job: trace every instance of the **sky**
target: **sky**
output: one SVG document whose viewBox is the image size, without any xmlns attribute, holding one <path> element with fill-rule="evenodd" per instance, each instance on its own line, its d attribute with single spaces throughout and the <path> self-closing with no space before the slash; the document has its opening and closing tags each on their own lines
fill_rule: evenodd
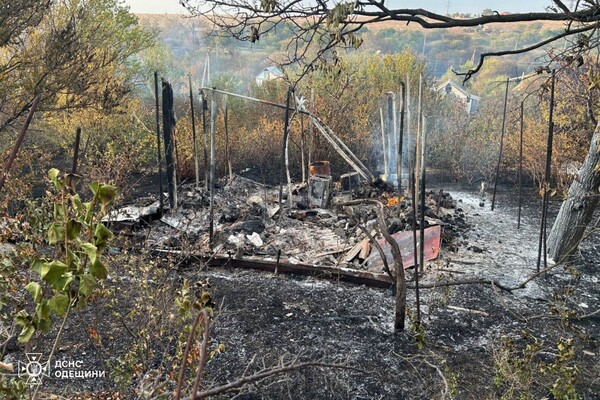
<svg viewBox="0 0 600 400">
<path fill-rule="evenodd" d="M 494 0 L 407 0 L 386 0 L 388 7 L 399 8 L 424 8 L 437 13 L 446 13 L 447 9 L 451 13 L 457 12 L 470 13 L 479 13 L 484 9 L 488 8 L 499 11 L 521 12 L 544 11 L 545 6 L 551 4 L 551 0 L 504 0 L 502 1 Z M 186 10 L 179 4 L 179 0 L 124 0 L 125 4 L 130 6 L 132 13 L 186 13 Z"/>
</svg>

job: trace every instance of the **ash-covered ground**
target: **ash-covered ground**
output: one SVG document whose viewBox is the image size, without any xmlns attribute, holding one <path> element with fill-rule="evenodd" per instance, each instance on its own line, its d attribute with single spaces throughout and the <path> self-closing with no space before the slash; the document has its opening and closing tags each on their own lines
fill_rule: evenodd
<svg viewBox="0 0 600 400">
<path fill-rule="evenodd" d="M 519 398 L 528 389 L 532 398 L 552 398 L 552 385 L 573 386 L 582 399 L 600 399 L 600 313 L 600 289 L 599 283 L 600 236 L 596 232 L 582 245 L 579 257 L 570 264 L 558 266 L 519 289 L 510 292 L 485 284 L 448 286 L 443 283 L 477 279 L 497 281 L 506 287 L 515 287 L 536 272 L 539 219 L 537 201 L 526 204 L 521 229 L 516 230 L 516 210 L 513 192 L 500 193 L 494 213 L 489 210 L 489 195 L 485 207 L 480 207 L 480 196 L 477 192 L 450 191 L 465 216 L 468 227 L 443 248 L 438 259 L 428 264 L 420 283 L 439 286 L 421 290 L 421 315 L 425 330 L 419 332 L 414 329 L 415 291 L 409 289 L 407 330 L 401 334 L 393 331 L 394 297 L 391 291 L 327 280 L 225 268 L 202 269 L 193 263 L 182 264 L 166 273 L 164 281 L 143 283 L 159 296 L 160 288 L 176 292 L 184 278 L 192 282 L 209 281 L 216 314 L 211 326 L 209 351 L 221 348 L 206 365 L 203 388 L 217 387 L 283 361 L 318 361 L 338 367 L 310 367 L 260 380 L 237 391 L 223 393 L 220 398 L 260 399 L 473 399 Z M 42 393 L 70 398 L 76 393 L 87 393 L 89 398 L 140 398 L 143 371 L 160 367 L 160 357 L 143 366 L 128 386 L 119 387 L 109 377 L 115 359 L 125 354 L 137 340 L 131 326 L 145 315 L 115 317 L 115 310 L 100 305 L 118 304 L 124 314 L 140 300 L 130 294 L 135 279 L 145 279 L 115 263 L 112 276 L 105 284 L 106 295 L 99 298 L 85 311 L 75 313 L 66 328 L 58 355 L 62 359 L 85 358 L 86 368 L 107 370 L 106 378 L 95 380 L 58 380 L 50 377 L 42 386 Z M 166 333 L 149 344 L 169 354 L 174 339 Z M 48 341 L 36 342 L 28 351 L 46 353 Z M 25 349 L 15 349 L 13 358 L 20 358 Z M 101 340 L 90 334 L 90 325 Z M 154 268 L 161 268 L 161 260 L 157 259 Z M 541 372 L 541 365 L 552 366 Z"/>
</svg>

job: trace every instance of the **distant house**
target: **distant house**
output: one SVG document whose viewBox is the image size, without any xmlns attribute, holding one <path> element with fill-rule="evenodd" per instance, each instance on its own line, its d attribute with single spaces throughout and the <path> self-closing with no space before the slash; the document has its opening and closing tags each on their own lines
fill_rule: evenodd
<svg viewBox="0 0 600 400">
<path fill-rule="evenodd" d="M 257 75 L 255 77 L 255 81 L 257 86 L 261 86 L 265 82 L 277 79 L 281 79 L 284 75 L 282 71 L 278 68 L 274 66 L 271 66 L 266 68 Z"/>
<path fill-rule="evenodd" d="M 481 99 L 480 97 L 472 94 L 469 94 L 464 88 L 450 80 L 438 86 L 436 90 L 441 93 L 445 95 L 452 94 L 462 102 L 463 102 L 466 107 L 466 110 L 469 115 L 477 111 L 479 103 Z"/>
</svg>

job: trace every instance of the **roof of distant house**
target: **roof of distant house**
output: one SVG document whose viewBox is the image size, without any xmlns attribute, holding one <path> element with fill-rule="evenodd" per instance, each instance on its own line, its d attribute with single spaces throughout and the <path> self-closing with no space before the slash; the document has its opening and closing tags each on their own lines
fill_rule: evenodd
<svg viewBox="0 0 600 400">
<path fill-rule="evenodd" d="M 440 85 L 435 90 L 440 91 L 444 89 L 449 85 L 451 86 L 462 94 L 466 97 L 473 98 L 480 101 L 480 97 L 473 94 L 468 93 L 462 86 L 457 84 L 451 80 L 447 80 L 446 82 Z"/>
</svg>

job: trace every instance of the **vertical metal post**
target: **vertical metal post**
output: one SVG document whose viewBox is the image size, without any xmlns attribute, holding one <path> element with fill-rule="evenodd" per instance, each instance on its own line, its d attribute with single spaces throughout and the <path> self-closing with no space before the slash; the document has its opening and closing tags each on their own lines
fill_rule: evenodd
<svg viewBox="0 0 600 400">
<path fill-rule="evenodd" d="M 382 145 L 383 161 L 384 165 L 384 169 L 383 173 L 387 180 L 388 166 L 387 150 L 386 143 L 385 126 L 383 113 L 383 109 L 384 108 L 380 107 L 380 117 L 381 125 Z"/>
<path fill-rule="evenodd" d="M 309 119 L 310 125 L 310 129 L 308 152 L 308 167 L 312 163 L 312 159 L 314 143 L 314 123 L 312 118 Z M 315 95 L 314 88 L 311 88 L 311 100 L 310 107 L 311 107 L 310 111 L 314 114 L 315 108 Z M 310 175 L 308 172 L 307 177 L 307 179 Z"/>
<path fill-rule="evenodd" d="M 517 229 L 520 229 L 521 220 L 522 204 L 522 180 L 523 158 L 523 144 L 524 122 L 524 102 L 522 101 L 520 105 L 520 131 L 519 154 L 519 159 L 518 182 L 518 212 Z"/>
<path fill-rule="evenodd" d="M 283 177 L 285 173 L 286 161 L 287 144 L 289 131 L 288 129 L 289 125 L 289 121 L 290 101 L 292 92 L 292 88 L 289 86 L 287 94 L 285 114 L 284 127 L 282 149 L 281 164 L 280 168 L 279 181 L 279 203 L 280 209 L 282 209 L 283 197 Z M 283 215 L 282 210 L 279 215 Z M 292 199 L 287 200 L 291 203 Z"/>
<path fill-rule="evenodd" d="M 191 111 L 192 133 L 193 147 L 193 151 L 195 170 L 195 176 L 196 188 L 199 187 L 199 164 L 197 146 L 196 130 L 195 119 L 195 114 L 193 93 L 192 86 L 191 75 L 189 75 L 189 87 L 190 107 Z"/>
<path fill-rule="evenodd" d="M 215 92 L 213 90 L 211 98 L 211 110 L 210 155 L 210 200 L 209 223 L 209 245 L 212 250 L 214 243 L 214 201 L 215 179 L 215 141 L 217 109 L 216 96 Z"/>
<path fill-rule="evenodd" d="M 177 196 L 176 173 L 176 168 L 174 154 L 173 127 L 175 123 L 173 105 L 173 93 L 171 85 L 166 81 L 162 80 L 163 118 L 163 133 L 165 144 L 165 155 L 167 175 L 167 185 L 169 196 L 170 209 L 174 212 L 177 208 Z"/>
<path fill-rule="evenodd" d="M 231 153 L 229 135 L 228 112 L 228 97 L 226 94 L 223 99 L 223 110 L 224 118 L 225 140 L 225 149 L 227 165 L 228 169 L 229 181 L 230 183 L 233 179 L 233 174 L 231 158 Z"/>
<path fill-rule="evenodd" d="M 424 245 L 425 241 L 424 237 L 425 223 L 425 209 L 426 191 L 425 148 L 426 126 L 426 118 L 422 117 L 421 131 L 420 156 L 420 191 L 421 189 L 420 196 L 420 244 L 420 260 L 419 260 L 421 272 L 424 272 Z"/>
<path fill-rule="evenodd" d="M 164 210 L 163 191 L 162 168 L 162 154 L 161 150 L 160 129 L 160 111 L 159 98 L 158 75 L 156 71 L 154 72 L 155 94 L 155 110 L 156 124 L 157 146 L 157 157 L 159 180 L 159 193 L 160 215 L 162 215 Z"/>
<path fill-rule="evenodd" d="M 388 140 L 388 166 L 389 170 L 386 173 L 388 181 L 392 173 L 392 162 L 395 151 L 395 141 L 396 131 L 395 122 L 394 97 L 393 93 L 388 93 L 388 108 L 387 112 L 388 116 L 388 132 L 386 136 Z"/>
<path fill-rule="evenodd" d="M 413 154 L 412 149 L 413 145 L 412 143 L 413 139 L 413 135 L 411 129 L 411 109 L 410 78 L 407 74 L 406 81 L 406 115 L 407 119 L 406 123 L 407 147 L 407 167 L 409 168 L 413 165 L 414 161 L 412 159 Z M 410 179 L 412 179 L 414 174 L 409 173 L 409 186 L 412 190 L 414 186 Z"/>
<path fill-rule="evenodd" d="M 505 127 L 507 108 L 507 104 L 509 85 L 509 78 L 506 79 L 506 87 L 505 92 L 503 114 L 501 132 L 501 136 L 499 153 L 497 166 L 494 186 L 491 207 L 492 212 L 495 206 L 495 202 L 497 190 L 497 186 L 499 178 L 499 173 L 503 150 L 503 143 L 505 132 Z"/>
<path fill-rule="evenodd" d="M 14 146 L 8 158 L 5 163 L 4 169 L 0 176 L 0 190 L 2 189 L 5 183 L 7 177 L 17 155 L 24 138 L 42 96 L 38 94 L 34 99 L 28 114 L 25 122 L 18 136 Z"/>
<path fill-rule="evenodd" d="M 537 266 L 537 272 L 541 271 L 540 270 L 542 248 L 543 250 L 544 269 L 547 268 L 546 230 L 547 226 L 547 216 L 549 197 L 549 191 L 551 171 L 551 165 L 553 149 L 553 137 L 554 127 L 553 116 L 554 104 L 555 82 L 555 70 L 552 70 L 551 89 L 549 111 L 549 130 L 547 142 L 547 153 L 545 169 L 545 175 L 543 187 L 544 192 L 543 197 L 542 212 L 538 255 Z"/>
<path fill-rule="evenodd" d="M 405 90 L 405 86 L 404 82 L 401 82 L 401 102 L 400 123 L 398 141 L 397 165 L 397 169 L 398 193 L 398 202 L 397 207 L 398 215 L 400 215 L 400 211 L 401 209 L 400 205 L 402 193 L 402 174 L 403 152 L 403 142 L 405 109 L 406 95 Z"/>
<path fill-rule="evenodd" d="M 300 125 L 301 135 L 300 139 L 301 143 L 301 170 L 302 182 L 306 182 L 306 173 L 305 152 L 305 141 L 304 120 L 304 114 L 300 113 Z"/>
<path fill-rule="evenodd" d="M 422 105 L 422 74 L 420 74 L 419 79 L 418 109 L 417 114 L 417 128 L 415 144 L 415 162 L 414 167 L 416 168 L 415 173 L 415 177 L 420 177 L 419 171 L 420 163 L 420 148 L 422 129 L 423 116 Z M 416 189 L 419 194 L 419 183 L 417 180 L 416 185 Z"/>
<path fill-rule="evenodd" d="M 77 127 L 76 130 L 76 135 L 74 145 L 74 151 L 72 168 L 72 172 L 74 175 L 77 171 L 77 168 L 79 152 L 80 143 L 81 135 L 81 127 Z"/>
<path fill-rule="evenodd" d="M 203 134 L 203 155 L 204 161 L 205 183 L 205 189 L 209 189 L 209 174 L 208 151 L 208 125 L 206 119 L 206 114 L 208 110 L 208 100 L 205 92 L 202 89 L 201 93 L 202 105 L 202 112 Z"/>
</svg>

